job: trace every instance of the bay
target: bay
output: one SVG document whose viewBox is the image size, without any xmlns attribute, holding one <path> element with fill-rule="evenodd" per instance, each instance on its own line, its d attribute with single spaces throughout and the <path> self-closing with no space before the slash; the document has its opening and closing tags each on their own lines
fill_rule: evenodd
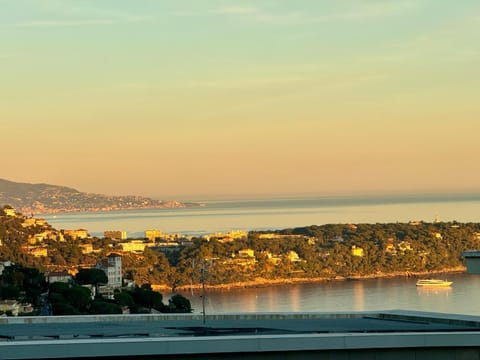
<svg viewBox="0 0 480 360">
<path fill-rule="evenodd" d="M 187 235 L 198 235 L 217 232 L 227 232 L 233 230 L 265 230 L 333 223 L 368 223 L 407 222 L 413 220 L 420 220 L 431 222 L 437 217 L 442 221 L 478 222 L 480 218 L 480 194 L 446 194 L 442 195 L 352 196 L 239 200 L 202 201 L 206 206 L 185 208 L 134 210 L 102 212 L 67 213 L 42 215 L 45 219 L 57 229 L 70 229 L 85 228 L 94 236 L 103 236 L 104 230 L 119 230 L 126 231 L 129 237 L 143 237 L 145 229 L 159 229 L 166 233 L 181 233 Z"/>
</svg>

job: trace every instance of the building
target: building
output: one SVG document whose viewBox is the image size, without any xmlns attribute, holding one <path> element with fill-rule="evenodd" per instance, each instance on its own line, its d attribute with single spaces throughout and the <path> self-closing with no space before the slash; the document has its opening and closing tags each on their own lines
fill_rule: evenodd
<svg viewBox="0 0 480 360">
<path fill-rule="evenodd" d="M 255 265 L 256 261 L 256 260 L 253 249 L 243 249 L 245 250 L 240 250 L 238 251 L 238 255 L 232 254 L 232 259 L 229 259 L 224 262 L 224 264 L 233 264 L 241 266 L 250 266 Z"/>
<path fill-rule="evenodd" d="M 473 250 L 469 251 L 466 251 L 462 253 L 462 255 L 465 259 L 466 261 L 467 273 L 472 274 L 480 274 L 480 250 Z"/>
<path fill-rule="evenodd" d="M 390 242 L 385 245 L 384 252 L 392 255 L 396 255 L 397 253 L 397 251 L 394 243 L 392 242 Z"/>
<path fill-rule="evenodd" d="M 157 245 L 153 242 L 145 242 L 142 240 L 134 240 L 132 241 L 119 243 L 122 249 L 122 251 L 127 252 L 135 252 L 139 253 L 144 251 L 146 246 L 147 247 L 151 247 Z"/>
<path fill-rule="evenodd" d="M 14 208 L 6 207 L 4 207 L 3 210 L 6 216 L 16 217 L 14 216 L 16 216 L 16 212 Z"/>
<path fill-rule="evenodd" d="M 48 283 L 60 282 L 67 283 L 72 279 L 72 277 L 68 272 L 64 270 L 65 271 L 54 272 L 50 272 L 46 275 L 46 279 Z"/>
<path fill-rule="evenodd" d="M 125 231 L 115 230 L 106 230 L 108 231 L 104 231 L 104 237 L 107 238 L 118 240 L 123 240 L 127 239 L 127 234 Z"/>
<path fill-rule="evenodd" d="M 86 229 L 78 229 L 76 230 L 63 230 L 64 235 L 67 236 L 71 237 L 73 240 L 80 239 L 84 239 L 89 237 L 88 230 Z"/>
<path fill-rule="evenodd" d="M 48 235 L 48 239 L 60 242 L 65 242 L 65 239 L 63 234 L 59 231 L 52 231 L 50 230 Z"/>
<path fill-rule="evenodd" d="M 33 236 L 36 242 L 36 243 L 40 243 L 44 241 L 45 240 L 50 238 L 51 232 L 49 231 L 44 231 L 40 233 L 38 233 Z"/>
<path fill-rule="evenodd" d="M 75 321 L 67 321 L 62 317 L 48 317 L 2 318 L 2 324 L 6 336 L 0 343 L 1 358 L 20 360 L 62 358 L 93 360 L 118 358 L 123 359 L 214 359 L 218 360 L 237 359 L 249 360 L 268 359 L 298 360 L 311 359 L 414 359 L 418 360 L 467 359 L 480 359 L 480 333 L 477 318 L 465 315 L 436 314 L 435 313 L 398 312 L 329 314 L 321 313 L 277 313 L 225 314 L 205 315 L 209 328 L 216 332 L 215 336 L 205 336 L 205 327 L 190 327 L 202 321 L 200 314 L 182 314 L 181 320 L 177 314 L 150 314 L 147 319 L 138 319 L 134 329 L 143 329 L 138 333 L 132 333 L 132 317 L 124 315 L 80 315 L 75 317 Z M 39 336 L 39 327 L 50 337 Z M 254 334 L 254 329 L 262 329 L 261 334 Z M 373 326 L 369 332 L 365 330 Z"/>
<path fill-rule="evenodd" d="M 18 316 L 19 314 L 26 313 L 30 313 L 34 310 L 32 304 L 28 303 L 23 303 L 25 304 L 20 303 L 16 300 L 0 300 L 0 315 L 10 312 L 12 316 Z"/>
<path fill-rule="evenodd" d="M 301 261 L 301 260 L 298 254 L 294 251 L 289 251 L 286 256 L 289 261 L 292 262 L 297 262 Z"/>
<path fill-rule="evenodd" d="M 354 245 L 353 245 L 351 249 L 351 252 L 353 256 L 363 257 L 364 256 L 364 252 L 363 248 L 358 247 Z"/>
<path fill-rule="evenodd" d="M 162 233 L 160 230 L 156 229 L 151 229 L 149 230 L 145 230 L 145 238 L 146 238 L 151 241 L 154 242 L 162 237 Z"/>
<path fill-rule="evenodd" d="M 0 300 L 0 313 L 5 313 L 9 312 L 14 316 L 18 316 L 18 315 L 20 311 L 20 304 L 16 301 L 18 300 Z"/>
<path fill-rule="evenodd" d="M 24 227 L 28 227 L 35 226 L 35 218 L 27 218 L 22 222 L 21 226 Z"/>
<path fill-rule="evenodd" d="M 205 235 L 202 237 L 209 241 L 212 240 L 216 240 L 220 242 L 230 242 L 236 240 L 243 239 L 248 237 L 248 232 L 239 230 L 236 230 L 225 233 L 219 232 L 212 234 Z"/>
<path fill-rule="evenodd" d="M 108 280 L 108 288 L 120 288 L 122 285 L 122 258 L 119 254 L 112 253 L 106 257 L 108 258 L 102 260 L 98 263 L 97 263 L 96 267 L 104 271 L 107 276 Z"/>
<path fill-rule="evenodd" d="M 37 257 L 47 257 L 48 255 L 48 248 L 44 246 L 28 246 L 22 248 L 26 249 L 29 254 L 34 256 Z"/>
<path fill-rule="evenodd" d="M 303 235 L 293 234 L 289 234 L 269 233 L 261 233 L 263 234 L 259 234 L 259 239 L 300 239 L 306 237 Z"/>
<path fill-rule="evenodd" d="M 399 250 L 404 251 L 402 252 L 408 251 L 412 251 L 413 249 L 410 243 L 411 242 L 405 241 L 401 241 L 398 245 Z"/>
<path fill-rule="evenodd" d="M 238 252 L 238 256 L 241 258 L 254 258 L 254 250 L 252 249 L 246 249 L 242 250 L 239 250 Z"/>
<path fill-rule="evenodd" d="M 79 246 L 80 250 L 81 248 L 82 254 L 89 254 L 93 252 L 94 252 L 93 245 L 91 243 L 87 243 L 85 244 L 80 244 Z"/>
<path fill-rule="evenodd" d="M 30 217 L 32 218 L 27 218 L 21 223 L 22 227 L 43 226 L 46 226 L 47 224 L 46 220 L 41 218 L 36 218 Z"/>
</svg>

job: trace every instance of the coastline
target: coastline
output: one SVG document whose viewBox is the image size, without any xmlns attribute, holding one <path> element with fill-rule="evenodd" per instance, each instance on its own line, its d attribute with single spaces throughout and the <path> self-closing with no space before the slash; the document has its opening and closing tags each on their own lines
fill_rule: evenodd
<svg viewBox="0 0 480 360">
<path fill-rule="evenodd" d="M 99 213 L 104 213 L 125 211 L 146 210 L 178 209 L 197 207 L 204 207 L 205 205 L 201 203 L 186 203 L 175 201 L 169 201 L 162 205 L 142 206 L 107 207 L 87 208 L 53 208 L 40 210 L 27 207 L 21 207 L 20 212 L 24 214 L 33 214 L 41 216 L 68 214 Z"/>
<path fill-rule="evenodd" d="M 352 280 L 359 281 L 371 279 L 383 279 L 405 277 L 417 277 L 434 275 L 439 274 L 444 274 L 461 273 L 466 272 L 466 266 L 460 266 L 420 272 L 412 272 L 406 271 L 402 272 L 382 273 L 343 277 L 345 276 L 305 278 L 300 278 L 296 277 L 292 278 L 267 279 L 263 278 L 257 278 L 251 281 L 238 282 L 214 285 L 205 284 L 205 289 L 217 291 L 226 291 L 247 288 L 255 288 L 277 286 L 282 286 L 296 284 L 312 284 L 333 281 L 347 281 Z M 192 285 L 185 285 L 179 286 L 174 289 L 166 285 L 152 285 L 152 289 L 156 291 L 183 292 L 193 289 L 197 290 L 202 288 L 202 284 L 194 284 Z"/>
</svg>

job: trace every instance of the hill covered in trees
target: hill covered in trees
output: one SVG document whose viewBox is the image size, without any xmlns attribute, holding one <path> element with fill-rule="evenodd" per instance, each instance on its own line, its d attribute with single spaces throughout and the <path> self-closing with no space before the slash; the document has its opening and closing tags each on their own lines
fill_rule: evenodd
<svg viewBox="0 0 480 360">
<path fill-rule="evenodd" d="M 240 240 L 225 242 L 214 240 L 196 240 L 192 246 L 181 251 L 177 260 L 170 258 L 171 270 L 171 286 L 188 286 L 189 277 L 198 279 L 198 270 L 195 276 L 190 264 L 202 262 L 205 258 L 207 273 L 206 279 L 210 285 L 222 287 L 226 284 L 242 283 L 250 285 L 287 282 L 294 277 L 298 281 L 326 279 L 404 276 L 424 276 L 429 273 L 464 269 L 464 260 L 461 254 L 467 250 L 480 248 L 480 224 L 449 222 L 431 223 L 420 222 L 414 223 L 358 224 L 334 224 L 302 227 L 271 232 L 249 232 L 248 237 Z"/>
<path fill-rule="evenodd" d="M 46 184 L 35 184 L 15 182 L 9 181 L 4 179 L 0 179 L 0 204 L 8 204 L 26 214 L 84 211 L 100 211 L 134 209 L 161 208 L 182 207 L 198 205 L 191 203 L 184 203 L 176 201 L 164 201 L 138 196 L 112 196 L 90 193 L 81 192 L 75 189 L 69 187 Z"/>
</svg>

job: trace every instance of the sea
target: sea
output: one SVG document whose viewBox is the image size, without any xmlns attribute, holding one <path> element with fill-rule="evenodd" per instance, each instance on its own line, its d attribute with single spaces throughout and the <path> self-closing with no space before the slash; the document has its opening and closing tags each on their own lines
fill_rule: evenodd
<svg viewBox="0 0 480 360">
<path fill-rule="evenodd" d="M 360 196 L 293 197 L 285 198 L 226 200 L 200 200 L 201 206 L 183 208 L 52 214 L 42 216 L 57 229 L 71 229 L 86 228 L 92 236 L 102 236 L 105 230 L 125 230 L 130 238 L 143 237 L 146 229 L 158 229 L 165 233 L 177 233 L 187 235 L 199 235 L 236 230 L 271 230 L 332 223 L 376 223 L 422 221 L 431 222 L 436 221 L 480 222 L 480 193 L 448 194 Z M 435 275 L 453 281 L 452 287 L 423 289 L 415 286 L 416 278 L 400 278 L 334 281 L 310 284 L 301 284 L 217 291 L 208 290 L 205 296 L 206 312 L 216 313 L 233 312 L 328 312 L 375 311 L 396 309 L 480 315 L 480 305 L 472 299 L 480 298 L 480 275 L 458 274 Z M 190 299 L 195 312 L 202 312 L 202 294 L 192 290 L 184 294 Z M 163 294 L 167 298 L 172 294 Z"/>
<path fill-rule="evenodd" d="M 203 206 L 181 208 L 134 210 L 99 212 L 65 213 L 40 215 L 57 229 L 71 229 L 86 228 L 92 236 L 102 236 L 105 230 L 125 230 L 130 238 L 143 237 L 146 229 L 158 229 L 165 233 L 178 233 L 186 235 L 199 235 L 236 230 L 269 230 L 334 223 L 375 223 L 421 221 L 432 222 L 436 219 L 440 221 L 480 222 L 480 192 L 470 194 L 418 195 L 362 196 L 338 196 L 286 198 L 229 200 L 201 200 L 197 202 Z"/>
<path fill-rule="evenodd" d="M 205 297 L 205 313 L 258 312 L 326 312 L 330 313 L 397 310 L 408 310 L 441 313 L 475 315 L 480 317 L 480 305 L 476 300 L 480 295 L 480 275 L 475 275 L 463 273 L 452 274 L 435 274 L 435 278 L 453 281 L 451 287 L 425 288 L 415 286 L 417 279 L 413 277 L 406 277 L 359 280 L 337 280 L 308 284 L 300 284 L 226 290 L 206 290 Z M 202 313 L 202 292 L 195 289 L 181 294 L 190 299 L 195 313 Z M 165 298 L 172 294 L 164 294 Z"/>
</svg>

